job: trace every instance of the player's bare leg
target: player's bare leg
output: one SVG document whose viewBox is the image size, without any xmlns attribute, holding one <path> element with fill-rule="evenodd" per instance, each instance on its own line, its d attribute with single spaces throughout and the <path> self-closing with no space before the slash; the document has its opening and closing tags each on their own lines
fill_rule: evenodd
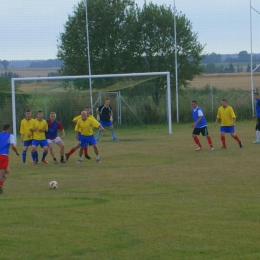
<svg viewBox="0 0 260 260">
<path fill-rule="evenodd" d="M 55 164 L 57 164 L 57 162 L 53 147 L 51 143 L 48 144 L 48 145 L 50 152 L 51 155 L 53 159 Z"/>
<path fill-rule="evenodd" d="M 64 159 L 64 155 L 65 151 L 64 144 L 62 141 L 58 141 L 60 142 L 57 142 L 57 144 L 60 148 L 60 155 L 61 157 L 60 162 L 62 163 L 66 163 L 66 161 Z"/>
<path fill-rule="evenodd" d="M 101 163 L 99 156 L 99 151 L 97 145 L 95 145 L 97 144 L 93 145 L 94 152 L 96 156 L 96 161 L 97 163 Z"/>
<path fill-rule="evenodd" d="M 84 148 L 82 147 L 80 147 L 79 153 L 79 157 L 77 163 L 81 163 L 82 161 L 83 152 Z"/>
</svg>

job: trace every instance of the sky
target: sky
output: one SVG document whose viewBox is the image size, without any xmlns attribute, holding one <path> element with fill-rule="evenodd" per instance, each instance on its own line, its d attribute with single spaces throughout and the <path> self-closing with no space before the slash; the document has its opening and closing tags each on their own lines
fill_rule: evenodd
<svg viewBox="0 0 260 260">
<path fill-rule="evenodd" d="M 68 19 L 68 15 L 73 14 L 73 8 L 78 5 L 79 0 L 1 0 L 0 17 L 0 60 L 38 60 L 55 59 L 57 52 L 57 40 L 61 32 L 64 32 L 64 25 Z M 251 6 L 249 0 L 175 0 L 175 4 L 177 11 L 185 15 L 187 19 L 191 21 L 193 30 L 198 36 L 198 41 L 205 46 L 204 53 L 235 54 L 244 50 L 251 54 L 251 42 L 253 53 L 260 53 L 260 28 L 256 26 L 260 23 L 260 0 L 251 0 Z M 147 3 L 152 2 L 158 5 L 174 6 L 174 0 L 146 0 Z M 134 0 L 139 6 L 143 6 L 144 0 Z M 250 32 L 250 24 L 252 24 L 252 42 Z"/>
</svg>

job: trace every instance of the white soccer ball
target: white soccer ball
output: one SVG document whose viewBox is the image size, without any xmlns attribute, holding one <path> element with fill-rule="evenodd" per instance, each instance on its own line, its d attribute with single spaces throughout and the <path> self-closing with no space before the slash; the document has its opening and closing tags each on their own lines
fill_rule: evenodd
<svg viewBox="0 0 260 260">
<path fill-rule="evenodd" d="M 58 183 L 55 181 L 51 181 L 49 184 L 49 188 L 52 189 L 57 189 L 58 187 Z"/>
</svg>

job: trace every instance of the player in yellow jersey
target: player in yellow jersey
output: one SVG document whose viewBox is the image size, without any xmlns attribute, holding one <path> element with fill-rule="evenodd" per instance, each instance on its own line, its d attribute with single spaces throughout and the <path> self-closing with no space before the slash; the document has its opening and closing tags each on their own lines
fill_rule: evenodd
<svg viewBox="0 0 260 260">
<path fill-rule="evenodd" d="M 37 113 L 37 117 L 34 121 L 33 126 L 30 130 L 33 134 L 32 148 L 31 152 L 33 161 L 33 164 L 37 164 L 38 163 L 38 159 L 36 150 L 38 145 L 39 145 L 44 149 L 42 157 L 42 161 L 44 164 L 48 164 L 48 163 L 45 159 L 45 158 L 48 153 L 48 142 L 47 142 L 45 133 L 48 131 L 48 125 L 46 121 L 46 120 L 43 119 L 43 112 L 42 110 L 38 110 Z"/>
<path fill-rule="evenodd" d="M 95 138 L 93 132 L 93 127 L 97 128 L 101 131 L 105 131 L 105 130 L 102 126 L 96 119 L 89 117 L 88 116 L 88 112 L 84 111 L 82 111 L 81 115 L 81 119 L 78 120 L 76 125 L 75 132 L 76 130 L 76 135 L 77 137 L 80 132 L 80 144 L 83 148 L 89 145 L 92 146 L 93 146 L 95 154 L 96 154 L 96 162 L 100 163 L 99 153 Z"/>
<path fill-rule="evenodd" d="M 240 148 L 244 147 L 243 146 L 243 145 L 238 137 L 235 133 L 235 129 L 236 117 L 233 108 L 227 104 L 227 100 L 226 99 L 222 99 L 221 104 L 223 105 L 219 107 L 215 123 L 215 127 L 218 122 L 220 118 L 221 122 L 220 133 L 222 144 L 221 150 L 222 149 L 226 149 L 225 133 L 229 133 L 238 143 Z"/>
<path fill-rule="evenodd" d="M 85 158 L 86 158 L 90 160 L 91 158 L 88 154 L 88 147 L 83 148 L 81 147 L 80 147 L 80 137 L 79 135 L 78 142 L 73 148 L 71 148 L 69 152 L 65 154 L 66 158 L 67 161 L 71 155 L 79 148 L 80 148 L 79 154 L 79 158 L 77 162 L 77 163 L 81 163 L 82 162 L 82 158 L 83 152 L 84 150 Z M 96 119 L 91 115 L 90 114 L 90 107 L 86 107 L 84 111 L 86 111 L 88 115 L 88 117 Z M 81 119 L 81 115 L 77 115 L 79 116 L 74 117 L 72 121 L 75 123 L 77 123 L 78 120 Z"/>
<path fill-rule="evenodd" d="M 34 119 L 31 116 L 31 112 L 30 110 L 26 110 L 25 114 L 25 118 L 21 120 L 20 127 L 21 141 L 23 142 L 23 146 L 22 159 L 23 164 L 26 164 L 26 156 L 28 148 L 28 147 L 32 145 L 33 136 L 31 131 L 30 130 L 32 127 L 33 129 L 33 123 Z"/>
</svg>

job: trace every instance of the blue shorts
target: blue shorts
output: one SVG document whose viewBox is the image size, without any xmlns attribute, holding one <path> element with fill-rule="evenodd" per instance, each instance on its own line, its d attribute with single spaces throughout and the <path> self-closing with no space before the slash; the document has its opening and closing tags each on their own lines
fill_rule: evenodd
<svg viewBox="0 0 260 260">
<path fill-rule="evenodd" d="M 81 147 L 85 147 L 89 145 L 92 146 L 90 145 L 95 145 L 96 143 L 96 141 L 94 135 L 88 136 L 81 135 L 80 144 Z"/>
<path fill-rule="evenodd" d="M 113 125 L 112 122 L 108 121 L 104 121 L 100 120 L 100 125 L 101 123 L 102 127 L 107 127 L 105 126 L 109 127 Z"/>
<path fill-rule="evenodd" d="M 26 148 L 27 147 L 32 145 L 32 140 L 27 140 L 23 142 L 23 144 Z"/>
<path fill-rule="evenodd" d="M 221 126 L 220 128 L 220 132 L 230 133 L 234 133 L 235 131 L 235 130 L 234 126 Z"/>
<path fill-rule="evenodd" d="M 36 148 L 39 144 L 41 147 L 41 148 L 45 146 L 48 146 L 48 143 L 46 139 L 44 140 L 34 140 L 32 141 L 32 145 L 36 146 Z"/>
</svg>

